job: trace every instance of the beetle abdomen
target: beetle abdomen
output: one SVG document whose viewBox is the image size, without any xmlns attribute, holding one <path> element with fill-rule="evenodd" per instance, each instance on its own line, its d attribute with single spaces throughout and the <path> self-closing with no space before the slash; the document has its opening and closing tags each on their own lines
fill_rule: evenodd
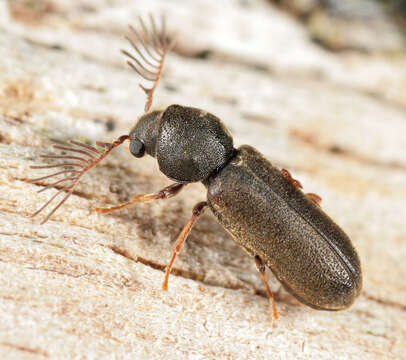
<svg viewBox="0 0 406 360">
<path fill-rule="evenodd" d="M 329 310 L 339 310 L 350 306 L 360 293 L 362 282 L 359 258 L 347 235 L 315 204 L 283 177 L 280 171 L 269 163 L 260 153 L 250 146 L 244 145 L 238 149 L 238 154 L 217 174 L 206 181 L 208 189 L 208 202 L 217 219 L 233 237 L 238 244 L 252 255 L 259 255 L 285 287 L 302 302 L 314 308 Z"/>
</svg>

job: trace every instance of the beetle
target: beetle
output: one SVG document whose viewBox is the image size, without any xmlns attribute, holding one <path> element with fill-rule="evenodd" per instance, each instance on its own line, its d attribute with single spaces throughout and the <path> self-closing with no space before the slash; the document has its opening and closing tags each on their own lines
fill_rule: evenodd
<svg viewBox="0 0 406 360">
<path fill-rule="evenodd" d="M 273 296 L 268 284 L 265 269 L 269 268 L 284 287 L 301 302 L 315 309 L 324 310 L 339 310 L 348 308 L 361 292 L 362 276 L 359 257 L 349 238 L 331 218 L 321 210 L 319 195 L 302 193 L 300 182 L 293 178 L 287 170 L 274 167 L 256 148 L 246 145 L 234 148 L 231 134 L 219 118 L 205 110 L 179 105 L 170 105 L 166 109 L 150 111 L 154 92 L 161 76 L 165 57 L 174 44 L 166 30 L 164 17 L 159 28 L 151 15 L 149 27 L 140 17 L 138 29 L 131 27 L 132 37 L 126 37 L 135 51 L 135 55 L 125 50 L 121 50 L 128 59 L 127 63 L 145 80 L 152 82 L 152 86 L 148 88 L 140 84 L 147 97 L 144 112 L 129 133 L 120 137 L 112 143 L 96 143 L 97 147 L 71 140 L 69 146 L 54 145 L 62 154 L 41 155 L 43 158 L 64 160 L 58 164 L 31 166 L 37 169 L 61 168 L 56 173 L 31 180 L 41 186 L 43 181 L 63 174 L 63 178 L 46 185 L 40 191 L 55 188 L 60 189 L 41 207 L 32 216 L 39 214 L 60 194 L 65 195 L 44 219 L 43 224 L 67 200 L 83 175 L 102 160 L 116 147 L 128 139 L 130 153 L 137 158 L 149 155 L 156 158 L 161 172 L 175 182 L 156 193 L 134 195 L 128 202 L 106 208 L 95 208 L 98 213 L 108 213 L 139 203 L 144 203 L 176 196 L 188 183 L 202 182 L 207 189 L 207 199 L 199 203 L 193 208 L 192 215 L 175 242 L 171 258 L 165 270 L 163 290 L 167 290 L 169 276 L 174 262 L 195 222 L 205 209 L 209 208 L 217 220 L 243 250 L 253 257 L 270 302 L 273 318 L 277 320 L 278 316 Z"/>
</svg>

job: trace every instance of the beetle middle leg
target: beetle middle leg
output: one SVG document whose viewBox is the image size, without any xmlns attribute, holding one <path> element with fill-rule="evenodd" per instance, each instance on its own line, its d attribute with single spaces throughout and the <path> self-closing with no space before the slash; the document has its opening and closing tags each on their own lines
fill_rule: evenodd
<svg viewBox="0 0 406 360">
<path fill-rule="evenodd" d="M 306 193 L 306 196 L 311 200 L 318 205 L 320 205 L 322 198 L 318 195 L 314 193 Z"/>
<path fill-rule="evenodd" d="M 192 216 L 179 235 L 175 243 L 170 261 L 165 269 L 165 276 L 162 288 L 166 292 L 168 289 L 168 282 L 170 273 L 175 259 L 177 255 L 181 250 L 194 224 L 197 219 L 204 211 L 208 204 L 206 201 L 204 201 L 197 204 L 193 209 Z"/>
<path fill-rule="evenodd" d="M 284 177 L 294 186 L 299 189 L 301 189 L 303 188 L 301 182 L 296 179 L 293 178 L 289 171 L 285 169 L 281 169 L 281 172 Z M 322 199 L 321 198 L 319 195 L 312 193 L 306 193 L 306 196 L 311 200 L 318 205 L 320 205 Z"/>
<path fill-rule="evenodd" d="M 186 184 L 178 183 L 170 185 L 155 193 L 143 194 L 137 194 L 131 197 L 130 201 L 115 206 L 103 208 L 96 208 L 95 210 L 99 213 L 104 214 L 123 209 L 139 203 L 146 203 L 151 202 L 155 200 L 166 199 L 177 195 Z"/>
<path fill-rule="evenodd" d="M 301 189 L 303 188 L 301 182 L 296 179 L 293 178 L 289 171 L 285 169 L 281 169 L 281 172 L 284 177 L 294 186 L 299 189 Z"/>
<path fill-rule="evenodd" d="M 269 299 L 271 309 L 273 317 L 276 321 L 279 317 L 277 310 L 273 294 L 270 288 L 267 280 L 265 263 L 263 261 L 259 256 L 255 256 L 255 264 L 258 271 L 260 275 L 260 277 L 262 281 L 265 286 L 267 295 Z"/>
</svg>

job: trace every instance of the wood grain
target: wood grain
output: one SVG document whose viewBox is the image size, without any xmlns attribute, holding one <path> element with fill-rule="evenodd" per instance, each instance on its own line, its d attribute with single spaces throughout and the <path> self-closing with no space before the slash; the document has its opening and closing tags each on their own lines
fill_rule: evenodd
<svg viewBox="0 0 406 360">
<path fill-rule="evenodd" d="M 29 9 L 24 2 L 0 2 L 0 313 L 0 356 L 4 359 L 82 358 L 219 359 L 401 359 L 406 350 L 406 266 L 406 187 L 406 56 L 402 51 L 396 56 L 380 52 L 329 52 L 311 41 L 304 26 L 293 17 L 263 0 L 210 2 L 204 1 L 42 1 Z M 204 108 L 222 118 L 233 134 L 236 145 L 253 144 L 274 163 L 291 171 L 302 183 L 306 192 L 315 192 L 323 198 L 322 206 L 351 236 L 363 262 L 364 292 L 348 312 L 319 312 L 303 306 L 284 291 L 278 291 L 277 302 L 281 320 L 272 325 L 265 293 L 252 261 L 233 242 L 208 211 L 200 218 L 176 262 L 167 293 L 161 291 L 163 272 L 175 240 L 197 202 L 206 199 L 203 185 L 191 184 L 171 200 L 147 204 L 102 217 L 92 209 L 127 200 L 132 194 L 156 191 L 169 184 L 152 158 L 134 159 L 125 147 L 117 150 L 89 174 L 69 201 L 44 225 L 28 216 L 47 199 L 46 193 L 36 194 L 41 187 L 28 182 L 40 172 L 30 169 L 53 142 L 79 139 L 111 141 L 129 130 L 143 110 L 145 98 L 138 86 L 139 78 L 127 66 L 119 50 L 127 46 L 123 37 L 130 22 L 149 12 L 166 14 L 169 26 L 178 33 L 177 46 L 168 57 L 163 79 L 155 95 L 154 109 L 177 103 Z M 280 285 L 272 278 L 271 286 L 276 291 Z"/>
</svg>

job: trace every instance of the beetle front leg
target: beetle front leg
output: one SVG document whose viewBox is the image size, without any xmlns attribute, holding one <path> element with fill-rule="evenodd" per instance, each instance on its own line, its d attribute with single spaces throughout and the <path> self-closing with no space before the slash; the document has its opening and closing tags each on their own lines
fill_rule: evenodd
<svg viewBox="0 0 406 360">
<path fill-rule="evenodd" d="M 258 271 L 260 275 L 260 277 L 262 281 L 265 286 L 267 295 L 269 299 L 271 311 L 274 319 L 277 320 L 279 317 L 276 307 L 273 294 L 268 284 L 267 278 L 266 275 L 266 269 L 265 264 L 262 259 L 258 256 L 255 256 L 255 264 Z"/>
<path fill-rule="evenodd" d="M 172 256 L 168 264 L 165 269 L 165 276 L 162 288 L 164 291 L 168 291 L 168 282 L 170 273 L 175 259 L 177 255 L 181 250 L 194 224 L 197 219 L 203 212 L 208 205 L 206 201 L 197 204 L 193 209 L 192 216 L 181 232 L 176 241 L 173 249 Z"/>
<path fill-rule="evenodd" d="M 154 193 L 144 194 L 137 194 L 131 197 L 130 201 L 115 206 L 103 208 L 95 208 L 96 212 L 103 214 L 109 213 L 114 211 L 123 209 L 138 203 L 146 203 L 151 202 L 155 200 L 166 199 L 177 195 L 180 191 L 186 184 L 176 183 L 166 187 L 158 192 Z"/>
</svg>

